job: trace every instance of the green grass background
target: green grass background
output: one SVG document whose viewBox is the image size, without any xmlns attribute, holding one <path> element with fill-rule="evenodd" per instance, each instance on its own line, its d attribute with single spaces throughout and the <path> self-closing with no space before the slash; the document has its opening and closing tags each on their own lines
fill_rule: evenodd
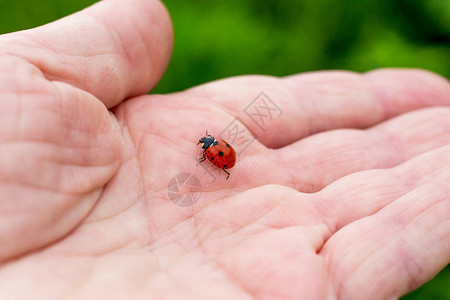
<svg viewBox="0 0 450 300">
<path fill-rule="evenodd" d="M 182 90 L 201 83 L 230 76 L 245 74 L 266 74 L 279 76 L 301 72 L 325 69 L 347 69 L 362 72 L 381 67 L 400 67 L 428 69 L 449 78 L 450 74 L 450 0 L 246 0 L 208 1 L 192 0 L 188 1 L 165 0 L 174 24 L 175 44 L 173 56 L 167 72 L 153 92 L 164 93 Z M 0 0 L 0 34 L 34 27 L 57 19 L 81 9 L 95 2 L 91 0 Z M 450 300 L 450 267 L 447 267 L 431 281 L 402 299 Z"/>
</svg>

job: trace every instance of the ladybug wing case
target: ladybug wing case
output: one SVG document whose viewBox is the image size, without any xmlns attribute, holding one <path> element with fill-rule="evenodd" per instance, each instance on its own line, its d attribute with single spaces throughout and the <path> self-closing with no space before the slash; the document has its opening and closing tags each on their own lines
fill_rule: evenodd
<svg viewBox="0 0 450 300">
<path fill-rule="evenodd" d="M 234 150 L 229 144 L 222 140 L 218 140 L 216 145 L 211 145 L 205 152 L 208 159 L 212 163 L 219 168 L 226 169 L 232 168 L 235 165 L 236 155 Z"/>
</svg>

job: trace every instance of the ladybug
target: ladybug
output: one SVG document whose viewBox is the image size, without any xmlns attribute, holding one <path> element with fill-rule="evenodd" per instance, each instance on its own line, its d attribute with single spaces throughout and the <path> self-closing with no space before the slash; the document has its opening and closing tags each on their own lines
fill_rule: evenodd
<svg viewBox="0 0 450 300">
<path fill-rule="evenodd" d="M 229 178 L 230 174 L 226 169 L 232 168 L 235 164 L 236 159 L 236 155 L 234 149 L 225 141 L 221 139 L 217 139 L 206 132 L 206 135 L 199 140 L 197 144 L 201 144 L 202 149 L 204 149 L 202 158 L 199 159 L 199 162 L 203 162 L 207 159 L 214 165 L 219 168 L 221 168 L 224 172 L 228 174 L 227 179 Z"/>
</svg>

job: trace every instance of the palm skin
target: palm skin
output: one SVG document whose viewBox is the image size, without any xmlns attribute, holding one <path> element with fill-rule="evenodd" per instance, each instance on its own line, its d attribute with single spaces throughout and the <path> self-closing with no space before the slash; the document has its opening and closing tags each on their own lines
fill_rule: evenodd
<svg viewBox="0 0 450 300">
<path fill-rule="evenodd" d="M 263 76 L 246 76 L 222 80 L 170 95 L 145 95 L 163 73 L 171 54 L 172 32 L 168 16 L 161 4 L 153 1 L 132 0 L 128 1 L 104 1 L 80 13 L 44 27 L 0 37 L 0 92 L 1 96 L 0 157 L 0 299 L 56 298 L 114 299 L 383 299 L 399 297 L 430 279 L 450 261 L 450 151 L 450 86 L 445 79 L 423 71 L 381 70 L 361 75 L 345 72 L 321 72 L 292 76 L 280 79 Z M 232 122 L 244 129 L 244 139 L 257 137 L 246 149 L 238 141 L 234 145 L 237 151 L 242 150 L 228 180 L 222 171 L 205 162 L 201 166 L 197 161 L 203 151 L 196 144 L 206 128 L 213 136 L 220 133 Z M 179 173 L 190 173 L 201 182 L 202 190 L 194 192 L 197 200 L 193 206 L 181 207 L 170 201 L 167 190 L 170 180 Z M 283 112 L 260 127 L 244 113 L 245 108 L 263 90 Z"/>
</svg>

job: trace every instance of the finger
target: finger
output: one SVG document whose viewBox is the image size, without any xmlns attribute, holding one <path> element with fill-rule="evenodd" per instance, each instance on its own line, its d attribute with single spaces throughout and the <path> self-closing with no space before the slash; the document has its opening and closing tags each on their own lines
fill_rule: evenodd
<svg viewBox="0 0 450 300">
<path fill-rule="evenodd" d="M 283 148 L 272 151 L 270 155 L 266 156 L 266 160 L 276 162 L 277 167 L 271 173 L 273 178 L 285 178 L 286 182 L 281 182 L 303 192 L 314 192 L 323 188 L 332 182 L 348 174 L 364 170 L 394 167 L 422 153 L 450 144 L 450 108 L 439 107 L 424 109 L 408 113 L 385 122 L 366 131 L 356 130 L 338 130 L 315 135 Z"/>
<path fill-rule="evenodd" d="M 114 122 L 104 105 L 91 95 L 64 83 L 58 82 L 49 83 L 37 69 L 22 59 L 14 57 L 0 57 L 0 96 L 2 108 L 0 114 L 0 261 L 8 259 L 42 247 L 62 237 L 72 230 L 89 212 L 102 192 L 103 187 L 119 168 L 123 153 L 123 142 Z"/>
<path fill-rule="evenodd" d="M 450 262 L 450 188 L 450 166 L 449 147 L 426 155 L 411 163 L 391 172 L 396 174 L 382 174 L 390 171 L 380 171 L 375 174 L 362 176 L 360 183 L 365 186 L 361 188 L 356 187 L 356 182 L 351 186 L 357 189 L 349 195 L 350 186 L 344 194 L 339 195 L 340 203 L 335 203 L 334 207 L 346 207 L 348 218 L 362 218 L 342 228 L 327 241 L 321 252 L 327 262 L 332 283 L 339 298 L 348 299 L 387 299 L 400 297 L 429 280 Z M 350 220 L 340 220 L 338 227 Z M 384 288 L 388 282 L 389 289 Z"/>
<path fill-rule="evenodd" d="M 447 80 L 429 72 L 414 70 L 378 70 L 361 75 L 353 73 L 340 71 L 307 73 L 278 79 L 273 77 L 247 76 L 223 80 L 191 89 L 189 93 L 218 103 L 231 115 L 239 117 L 261 142 L 268 147 L 279 148 L 305 137 L 323 131 L 341 128 L 367 128 L 392 117 L 415 109 L 438 105 L 450 105 L 450 85 Z"/>
<path fill-rule="evenodd" d="M 349 175 L 331 184 L 317 194 L 318 199 L 316 202 L 317 207 L 325 217 L 325 220 L 334 233 L 354 221 L 371 215 L 382 209 L 406 194 L 423 185 L 434 183 L 437 190 L 446 190 L 448 186 L 441 186 L 442 181 L 436 181 L 435 178 L 442 178 L 449 174 L 450 166 L 450 156 L 449 154 L 450 146 L 444 146 L 416 157 L 394 168 L 386 169 L 364 171 Z"/>
<path fill-rule="evenodd" d="M 127 97 L 148 92 L 156 84 L 166 67 L 171 53 L 172 45 L 172 29 L 168 14 L 161 2 L 154 0 L 109 0 L 100 2 L 80 12 L 50 24 L 30 30 L 0 36 L 0 55 L 5 54 L 21 57 L 38 67 L 48 79 L 65 82 L 80 88 L 92 94 L 98 98 L 108 107 L 114 106 Z"/>
</svg>

